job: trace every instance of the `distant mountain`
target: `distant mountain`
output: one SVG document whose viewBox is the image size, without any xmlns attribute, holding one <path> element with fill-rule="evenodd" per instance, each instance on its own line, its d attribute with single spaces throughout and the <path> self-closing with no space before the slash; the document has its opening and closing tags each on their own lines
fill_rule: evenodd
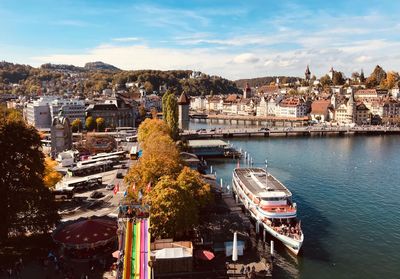
<svg viewBox="0 0 400 279">
<path fill-rule="evenodd" d="M 292 83 L 302 78 L 295 77 L 277 76 L 269 76 L 265 77 L 261 77 L 248 79 L 241 79 L 234 81 L 238 88 L 244 88 L 247 82 L 248 84 L 249 82 L 250 87 L 259 87 L 276 81 L 276 78 L 279 78 L 280 83 Z"/>
<path fill-rule="evenodd" d="M 122 70 L 114 66 L 100 61 L 95 61 L 97 62 L 89 62 L 85 64 L 84 68 L 87 70 L 103 70 L 116 71 L 120 71 Z"/>
</svg>

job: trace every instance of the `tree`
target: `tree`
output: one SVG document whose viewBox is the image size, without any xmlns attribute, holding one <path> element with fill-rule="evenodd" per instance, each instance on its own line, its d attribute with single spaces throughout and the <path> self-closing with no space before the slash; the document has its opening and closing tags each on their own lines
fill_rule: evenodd
<svg viewBox="0 0 400 279">
<path fill-rule="evenodd" d="M 175 180 L 169 176 L 164 176 L 156 185 L 145 199 L 145 202 L 150 205 L 150 212 L 152 220 L 150 230 L 153 238 L 172 238 L 183 235 L 196 224 L 198 223 L 198 214 L 194 199 L 188 192 L 181 188 Z"/>
<path fill-rule="evenodd" d="M 342 73 L 338 71 L 335 71 L 333 74 L 333 76 L 332 81 L 334 85 L 343 85 L 345 82 L 344 78 Z"/>
<path fill-rule="evenodd" d="M 1 222 L 0 231 L 0 241 L 7 240 L 9 233 L 28 233 L 47 232 L 54 227 L 59 218 L 52 194 L 44 185 L 44 156 L 41 150 L 41 140 L 39 135 L 34 127 L 28 126 L 21 120 L 9 120 L 4 118 L 0 120 L 0 148 L 2 156 L 0 163 L 0 218 Z"/>
<path fill-rule="evenodd" d="M 153 86 L 151 82 L 147 81 L 144 83 L 144 87 L 145 91 L 149 94 L 152 94 L 153 92 Z"/>
<path fill-rule="evenodd" d="M 156 134 L 165 135 L 170 135 L 170 130 L 168 126 L 164 121 L 157 119 L 147 119 L 141 123 L 138 130 L 138 141 L 142 143 L 143 144 L 145 144 L 148 139 L 156 136 Z"/>
<path fill-rule="evenodd" d="M 78 132 L 82 131 L 83 127 L 82 122 L 78 117 L 77 119 L 73 120 L 71 124 L 72 132 Z"/>
<path fill-rule="evenodd" d="M 169 95 L 174 94 L 171 90 L 167 90 L 164 94 L 162 98 L 162 106 L 163 116 L 163 120 L 166 121 L 167 117 L 168 110 L 167 109 L 167 100 Z"/>
<path fill-rule="evenodd" d="M 105 130 L 105 122 L 104 118 L 98 117 L 100 118 L 96 118 L 96 123 L 97 131 L 102 132 Z"/>
<path fill-rule="evenodd" d="M 210 185 L 204 181 L 199 172 L 191 169 L 189 167 L 185 166 L 182 170 L 177 178 L 177 182 L 180 187 L 189 193 L 190 196 L 194 197 L 195 202 L 199 211 L 203 207 L 210 203 L 211 199 Z"/>
<path fill-rule="evenodd" d="M 380 84 L 381 87 L 387 89 L 392 89 L 395 85 L 396 83 L 399 79 L 399 74 L 393 71 L 388 71 L 386 78 L 387 79 L 382 80 Z"/>
<path fill-rule="evenodd" d="M 85 125 L 87 131 L 91 131 L 95 129 L 96 125 L 96 123 L 93 117 L 91 116 L 90 116 L 86 118 Z"/>
<path fill-rule="evenodd" d="M 44 177 L 43 179 L 44 185 L 49 188 L 53 188 L 62 178 L 62 176 L 59 172 L 55 170 L 56 165 L 57 167 L 57 162 L 49 157 L 47 157 L 46 156 L 45 161 Z"/>
<path fill-rule="evenodd" d="M 367 79 L 366 81 L 366 85 L 368 88 L 372 88 L 378 86 L 382 81 L 382 80 L 386 79 L 386 72 L 378 65 L 377 65 L 374 70 L 371 74 Z"/>
<path fill-rule="evenodd" d="M 167 98 L 167 104 L 166 108 L 167 112 L 167 116 L 166 121 L 171 131 L 171 135 L 173 139 L 177 139 L 178 135 L 178 105 L 177 100 L 174 94 L 170 94 Z"/>
<path fill-rule="evenodd" d="M 332 81 L 328 75 L 326 75 L 320 78 L 320 82 L 323 87 L 332 85 Z"/>
</svg>

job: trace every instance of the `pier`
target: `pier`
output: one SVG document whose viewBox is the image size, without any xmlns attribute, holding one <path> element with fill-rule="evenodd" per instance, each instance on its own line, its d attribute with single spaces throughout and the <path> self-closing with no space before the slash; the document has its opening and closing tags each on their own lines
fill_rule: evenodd
<svg viewBox="0 0 400 279">
<path fill-rule="evenodd" d="M 335 136 L 358 135 L 379 135 L 400 134 L 400 127 L 369 126 L 363 127 L 356 126 L 356 127 L 335 126 L 331 127 L 315 126 L 309 126 L 305 127 L 273 127 L 269 128 L 265 127 L 245 128 L 216 128 L 193 130 L 186 130 L 180 133 L 181 139 L 185 140 L 198 139 L 222 138 L 245 137 L 275 137 L 304 136 Z"/>
</svg>

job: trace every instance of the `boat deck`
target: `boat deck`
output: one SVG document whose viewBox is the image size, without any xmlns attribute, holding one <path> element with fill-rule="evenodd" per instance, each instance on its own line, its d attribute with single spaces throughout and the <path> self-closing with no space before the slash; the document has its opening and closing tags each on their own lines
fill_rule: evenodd
<svg viewBox="0 0 400 279">
<path fill-rule="evenodd" d="M 257 196 L 262 192 L 279 191 L 285 192 L 287 196 L 292 196 L 291 192 L 279 181 L 269 174 L 268 175 L 268 182 L 266 182 L 266 173 L 265 169 L 259 168 L 240 168 L 235 170 L 237 175 L 240 180 L 245 186 L 247 189 Z M 251 173 L 255 174 L 256 179 L 250 175 Z"/>
</svg>

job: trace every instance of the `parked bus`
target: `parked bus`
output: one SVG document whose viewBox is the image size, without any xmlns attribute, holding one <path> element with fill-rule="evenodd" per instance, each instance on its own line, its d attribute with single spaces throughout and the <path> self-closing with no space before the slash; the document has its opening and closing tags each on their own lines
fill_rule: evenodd
<svg viewBox="0 0 400 279">
<path fill-rule="evenodd" d="M 115 155 L 114 156 L 110 156 L 98 158 L 81 161 L 77 163 L 77 166 L 80 167 L 88 165 L 90 165 L 101 162 L 110 161 L 117 163 L 119 162 L 120 158 L 119 156 Z"/>
<path fill-rule="evenodd" d="M 100 153 L 89 157 L 89 159 L 94 159 L 103 158 L 111 156 L 118 156 L 121 160 L 126 158 L 126 151 L 115 151 L 117 152 L 104 153 Z"/>
<path fill-rule="evenodd" d="M 84 189 L 89 189 L 96 186 L 100 186 L 102 183 L 102 176 L 100 175 L 95 175 L 93 176 L 83 177 L 79 178 L 64 180 L 60 182 L 60 183 L 56 185 L 56 190 L 70 190 L 74 191 Z"/>
<path fill-rule="evenodd" d="M 115 162 L 110 160 L 106 160 L 108 161 L 101 161 L 86 165 L 78 166 L 70 168 L 69 168 L 67 172 L 69 176 L 85 176 L 97 173 L 102 172 L 108 171 L 112 169 L 113 165 L 115 165 Z"/>
</svg>

